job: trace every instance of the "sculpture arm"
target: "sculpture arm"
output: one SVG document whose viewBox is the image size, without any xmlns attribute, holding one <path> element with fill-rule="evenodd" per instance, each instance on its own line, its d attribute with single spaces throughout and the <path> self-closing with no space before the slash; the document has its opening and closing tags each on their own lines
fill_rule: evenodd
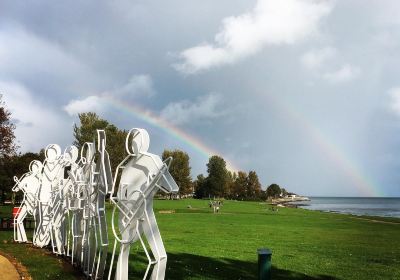
<svg viewBox="0 0 400 280">
<path fill-rule="evenodd" d="M 13 192 L 18 192 L 20 190 L 24 191 L 22 187 L 21 189 L 19 186 L 22 182 L 25 177 L 31 173 L 32 172 L 28 172 L 24 174 L 18 179 L 18 177 L 14 176 L 13 178 L 15 183 L 12 189 Z"/>
</svg>

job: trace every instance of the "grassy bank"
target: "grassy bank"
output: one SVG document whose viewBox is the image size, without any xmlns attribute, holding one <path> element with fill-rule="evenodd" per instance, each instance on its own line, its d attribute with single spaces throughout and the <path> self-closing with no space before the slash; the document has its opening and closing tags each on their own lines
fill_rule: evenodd
<svg viewBox="0 0 400 280">
<path fill-rule="evenodd" d="M 226 201 L 220 214 L 212 214 L 207 201 L 197 200 L 182 200 L 178 201 L 156 201 L 155 206 L 159 225 L 168 254 L 168 264 L 167 279 L 256 279 L 257 262 L 256 249 L 262 247 L 267 247 L 273 250 L 273 279 L 400 279 L 400 219 L 382 219 L 374 217 L 358 217 L 298 209 L 281 209 L 277 212 L 270 211 L 266 204 L 255 202 L 244 202 Z M 0 233 L 0 250 L 13 255 L 22 262 L 36 279 L 55 279 L 54 274 L 59 279 L 75 279 L 78 275 L 72 275 L 70 268 L 62 265 L 59 260 L 39 250 L 5 241 L 12 239 L 12 232 L 4 232 Z M 133 246 L 131 258 L 131 275 L 136 278 L 143 273 L 145 265 L 143 253 L 139 246 Z"/>
</svg>

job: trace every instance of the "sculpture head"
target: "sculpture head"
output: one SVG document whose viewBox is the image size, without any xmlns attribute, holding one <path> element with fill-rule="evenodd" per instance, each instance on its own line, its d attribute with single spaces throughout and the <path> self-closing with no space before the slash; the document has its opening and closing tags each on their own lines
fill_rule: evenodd
<svg viewBox="0 0 400 280">
<path fill-rule="evenodd" d="M 72 146 L 69 147 L 65 149 L 64 154 L 64 160 L 69 164 L 75 163 L 78 158 L 79 153 L 78 148 L 72 145 Z"/>
<path fill-rule="evenodd" d="M 144 129 L 138 128 L 134 128 L 129 131 L 129 132 L 126 138 L 126 142 L 125 144 L 126 150 L 128 154 L 137 157 L 140 153 L 144 153 L 148 151 L 150 143 L 150 138 L 148 132 Z"/>
<path fill-rule="evenodd" d="M 92 160 L 94 156 L 94 144 L 90 142 L 85 142 L 81 149 L 81 151 L 80 155 L 81 159 L 80 159 L 83 164 L 85 164 L 91 161 L 93 161 Z"/>
<path fill-rule="evenodd" d="M 53 162 L 58 159 L 61 154 L 61 147 L 56 144 L 50 144 L 46 147 L 45 151 L 45 155 L 47 163 L 48 162 Z"/>
<path fill-rule="evenodd" d="M 38 160 L 34 160 L 30 163 L 29 167 L 29 171 L 32 172 L 30 173 L 35 175 L 38 174 L 42 171 L 43 166 L 42 162 L 41 162 Z"/>
</svg>

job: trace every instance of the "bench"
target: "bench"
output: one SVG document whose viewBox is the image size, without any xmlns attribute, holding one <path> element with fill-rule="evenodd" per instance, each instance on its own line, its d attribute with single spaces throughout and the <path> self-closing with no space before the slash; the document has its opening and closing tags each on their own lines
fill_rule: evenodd
<svg viewBox="0 0 400 280">
<path fill-rule="evenodd" d="M 13 230 L 14 226 L 14 217 L 15 217 L 18 210 L 18 208 L 14 206 L 11 217 L 0 217 L 0 230 Z M 32 217 L 26 217 L 23 222 L 25 229 L 34 229 L 35 225 L 35 221 L 34 220 Z"/>
</svg>

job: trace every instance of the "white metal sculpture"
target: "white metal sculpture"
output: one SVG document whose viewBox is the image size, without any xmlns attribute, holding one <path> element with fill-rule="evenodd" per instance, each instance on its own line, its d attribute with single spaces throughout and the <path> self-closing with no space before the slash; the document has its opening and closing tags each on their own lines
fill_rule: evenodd
<svg viewBox="0 0 400 280">
<path fill-rule="evenodd" d="M 33 216 L 36 224 L 36 208 L 38 200 L 37 194 L 41 179 L 41 174 L 43 166 L 40 161 L 35 160 L 30 163 L 28 172 L 21 176 L 21 178 L 14 177 L 14 180 L 16 183 L 12 190 L 14 192 L 22 191 L 24 196 L 21 205 L 16 214 L 14 218 L 14 240 L 18 242 L 28 242 L 27 238 L 26 233 L 23 222 L 27 215 L 29 214 Z"/>
<path fill-rule="evenodd" d="M 80 265 L 84 270 L 89 271 L 87 266 L 84 265 L 88 263 L 85 258 L 88 254 L 89 246 L 87 238 L 90 218 L 90 196 L 92 192 L 92 184 L 95 165 L 94 164 L 94 143 L 86 142 L 81 149 L 81 157 L 77 167 L 77 168 L 69 170 L 69 178 L 71 182 L 67 205 L 68 210 L 72 213 L 71 224 L 72 245 L 71 260 L 73 264 Z"/>
<path fill-rule="evenodd" d="M 40 247 L 46 246 L 50 243 L 51 239 L 52 208 L 54 202 L 53 197 L 57 191 L 59 182 L 63 176 L 61 173 L 62 165 L 61 148 L 56 144 L 51 144 L 46 147 L 45 154 L 46 158 L 43 165 L 43 171 L 38 196 L 38 219 L 35 232 L 35 237 L 33 241 L 34 245 Z"/>
<path fill-rule="evenodd" d="M 168 170 L 171 158 L 163 162 L 159 156 L 149 153 L 148 150 L 150 142 L 149 136 L 146 130 L 133 128 L 127 136 L 125 145 L 128 156 L 121 162 L 117 168 L 112 191 L 111 201 L 114 205 L 112 216 L 112 228 L 115 239 L 112 258 L 112 264 L 114 260 L 117 242 L 120 242 L 120 251 L 116 268 L 115 279 L 120 280 L 124 280 L 128 279 L 128 263 L 131 245 L 135 242 L 139 240 L 145 252 L 148 259 L 148 265 L 143 279 L 147 279 L 146 278 L 152 264 L 155 264 L 150 278 L 154 280 L 164 279 L 165 275 L 167 256 L 156 221 L 153 209 L 153 198 L 156 193 L 161 190 L 167 193 L 175 193 L 179 189 Z M 142 234 L 145 236 L 152 252 L 154 259 L 152 259 L 145 245 Z M 119 210 L 118 227 L 115 224 L 117 209 Z M 120 173 L 119 184 L 116 187 L 117 179 Z M 109 274 L 109 280 L 111 277 L 111 268 Z"/>
<path fill-rule="evenodd" d="M 73 264 L 79 266 L 86 275 L 93 279 L 102 279 L 105 273 L 109 242 L 108 237 L 106 214 L 106 197 L 110 194 L 110 200 L 114 208 L 112 214 L 112 229 L 115 239 L 108 278 L 112 277 L 112 269 L 118 242 L 121 246 L 115 271 L 115 279 L 120 280 L 128 279 L 128 264 L 131 245 L 139 240 L 149 261 L 143 280 L 148 276 L 151 266 L 155 265 L 151 274 L 151 279 L 156 280 L 164 279 L 166 267 L 167 257 L 153 210 L 153 197 L 160 190 L 166 193 L 175 193 L 179 189 L 168 170 L 172 157 L 163 162 L 159 156 L 149 153 L 150 138 L 146 130 L 134 128 L 127 135 L 125 146 L 128 155 L 118 166 L 113 180 L 109 156 L 106 150 L 106 135 L 104 130 L 97 130 L 97 143 L 86 142 L 81 149 L 79 162 L 79 150 L 73 146 L 68 147 L 62 155 L 61 149 L 56 143 L 46 146 L 44 162 L 32 161 L 29 167 L 29 172 L 18 178 L 14 177 L 15 183 L 13 191 L 22 191 L 24 195 L 21 206 L 14 220 L 14 240 L 20 242 L 27 242 L 23 221 L 28 213 L 35 217 L 34 246 L 44 247 L 50 244 L 54 254 L 70 256 Z M 144 237 L 150 247 L 151 254 L 146 247 Z"/>
<path fill-rule="evenodd" d="M 91 202 L 94 203 L 92 210 L 93 214 L 91 233 L 95 238 L 95 243 L 91 246 L 95 246 L 94 255 L 91 256 L 95 257 L 91 271 L 91 275 L 95 278 L 102 278 L 103 276 L 106 263 L 108 247 L 108 236 L 105 205 L 105 199 L 107 194 L 111 191 L 113 179 L 112 178 L 111 166 L 109 156 L 106 150 L 106 135 L 104 130 L 97 130 L 97 155 L 96 153 L 97 160 L 94 173 L 93 182 L 93 190 L 91 198 Z"/>
</svg>

